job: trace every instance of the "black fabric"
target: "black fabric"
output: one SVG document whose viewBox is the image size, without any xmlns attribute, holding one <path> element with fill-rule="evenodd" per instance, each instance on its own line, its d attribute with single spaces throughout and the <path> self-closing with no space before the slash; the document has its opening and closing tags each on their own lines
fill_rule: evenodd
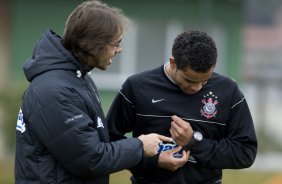
<svg viewBox="0 0 282 184">
<path fill-rule="evenodd" d="M 135 178 L 143 178 L 149 181 L 164 184 L 187 184 L 212 183 L 220 180 L 222 175 L 222 169 L 236 169 L 245 168 L 251 166 L 255 159 L 257 148 L 257 142 L 252 118 L 246 101 L 243 95 L 234 81 L 215 72 L 212 76 L 198 93 L 191 95 L 185 95 L 182 90 L 169 79 L 164 70 L 164 65 L 154 69 L 133 75 L 126 80 L 114 101 L 109 111 L 107 118 L 110 133 L 110 137 L 116 140 L 122 139 L 124 134 L 131 131 L 134 137 L 144 134 L 155 132 L 170 137 L 171 115 L 177 115 L 190 123 L 194 131 L 202 132 L 203 140 L 192 149 L 187 164 L 174 172 L 158 168 L 158 162 L 152 158 L 143 159 L 136 167 L 130 168 Z"/>
</svg>

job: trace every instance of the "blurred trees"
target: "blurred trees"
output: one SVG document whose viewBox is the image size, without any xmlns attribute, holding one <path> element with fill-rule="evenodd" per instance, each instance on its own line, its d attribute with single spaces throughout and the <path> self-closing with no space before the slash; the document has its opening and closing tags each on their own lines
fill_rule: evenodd
<svg viewBox="0 0 282 184">
<path fill-rule="evenodd" d="M 24 91 L 24 87 L 10 87 L 8 88 L 2 89 L 0 92 L 0 96 L 1 118 L 3 122 L 0 124 L 1 132 L 4 136 L 4 140 L 5 148 L 6 146 L 8 152 L 12 153 L 14 152 L 15 144 L 15 135 L 16 129 L 17 115 L 19 111 L 22 98 Z"/>
</svg>

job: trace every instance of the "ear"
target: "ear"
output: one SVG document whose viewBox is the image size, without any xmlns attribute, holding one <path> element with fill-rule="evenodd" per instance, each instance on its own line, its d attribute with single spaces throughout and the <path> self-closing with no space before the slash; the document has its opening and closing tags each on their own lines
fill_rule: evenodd
<svg viewBox="0 0 282 184">
<path fill-rule="evenodd" d="M 176 69 L 176 65 L 174 57 L 170 57 L 169 60 L 170 66 L 173 70 Z"/>
</svg>

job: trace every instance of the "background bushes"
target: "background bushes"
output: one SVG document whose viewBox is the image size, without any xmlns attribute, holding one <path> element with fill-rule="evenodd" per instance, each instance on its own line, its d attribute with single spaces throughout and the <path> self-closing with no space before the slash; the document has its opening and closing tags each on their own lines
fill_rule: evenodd
<svg viewBox="0 0 282 184">
<path fill-rule="evenodd" d="M 16 129 L 17 115 L 19 111 L 22 98 L 23 94 L 24 94 L 25 86 L 21 86 L 23 87 L 11 87 L 3 89 L 0 92 L 0 105 L 1 115 L 0 117 L 1 121 L 0 125 L 1 129 L 1 133 L 0 134 L 4 135 L 4 146 L 8 149 L 4 149 L 7 151 L 12 153 L 14 152 L 15 144 L 15 135 Z"/>
</svg>

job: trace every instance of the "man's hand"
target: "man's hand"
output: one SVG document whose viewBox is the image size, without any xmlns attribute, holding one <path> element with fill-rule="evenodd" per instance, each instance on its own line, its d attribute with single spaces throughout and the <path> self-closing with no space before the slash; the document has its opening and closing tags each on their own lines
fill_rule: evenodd
<svg viewBox="0 0 282 184">
<path fill-rule="evenodd" d="M 183 146 L 187 144 L 192 138 L 193 134 L 193 130 L 189 122 L 187 122 L 175 115 L 171 117 L 173 121 L 172 120 L 170 131 L 171 135 L 174 140 L 178 145 Z"/>
<path fill-rule="evenodd" d="M 152 134 L 142 135 L 138 137 L 143 143 L 144 151 L 144 157 L 151 157 L 157 154 L 157 151 L 159 147 L 159 144 L 163 141 L 167 142 L 171 142 L 173 141 L 172 138 L 163 136 L 155 133 L 150 133 Z"/>
<path fill-rule="evenodd" d="M 180 157 L 176 158 L 172 155 L 180 151 L 182 147 L 180 146 L 179 146 L 173 149 L 161 152 L 159 156 L 158 165 L 161 168 L 166 169 L 172 171 L 174 171 L 181 167 L 185 165 L 188 160 L 189 154 L 191 152 L 187 151 L 188 152 L 184 151 L 182 152 L 182 156 L 183 157 L 179 158 Z"/>
</svg>

